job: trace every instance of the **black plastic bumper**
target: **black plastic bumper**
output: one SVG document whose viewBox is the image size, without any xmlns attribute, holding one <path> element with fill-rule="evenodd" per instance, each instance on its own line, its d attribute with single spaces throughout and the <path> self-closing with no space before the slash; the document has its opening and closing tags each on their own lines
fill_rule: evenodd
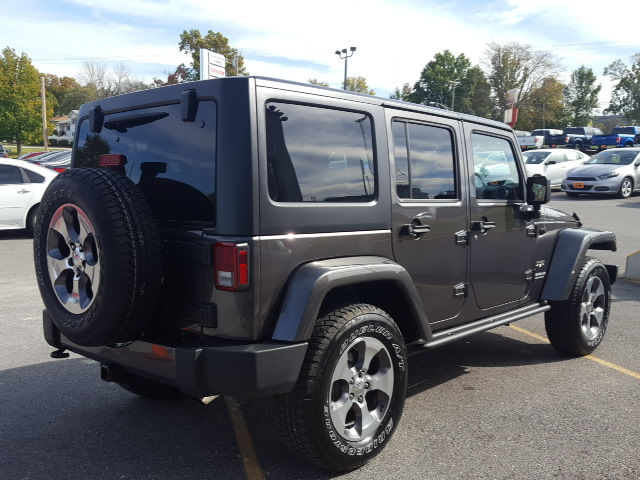
<svg viewBox="0 0 640 480">
<path fill-rule="evenodd" d="M 66 349 L 113 367 L 118 367 L 128 372 L 177 387 L 183 392 L 198 398 L 214 395 L 244 395 L 249 396 L 282 393 L 290 391 L 297 380 L 307 349 L 307 342 L 290 343 L 267 342 L 244 344 L 219 343 L 213 344 L 172 346 L 140 341 L 117 347 L 87 347 L 76 345 L 61 334 L 45 310 L 43 314 L 43 326 L 45 339 L 53 347 Z"/>
</svg>

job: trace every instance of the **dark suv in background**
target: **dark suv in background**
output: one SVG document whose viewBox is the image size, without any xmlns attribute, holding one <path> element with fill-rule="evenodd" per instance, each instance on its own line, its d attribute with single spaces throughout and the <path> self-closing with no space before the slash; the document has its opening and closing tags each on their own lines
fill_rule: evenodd
<svg viewBox="0 0 640 480">
<path fill-rule="evenodd" d="M 35 269 L 44 304 L 44 336 L 60 358 L 69 350 L 101 362 L 102 378 L 143 396 L 278 395 L 275 410 L 287 442 L 306 459 L 336 472 L 360 466 L 382 450 L 400 422 L 407 384 L 408 355 L 543 312 L 551 345 L 569 355 L 585 355 L 597 348 L 606 331 L 616 268 L 586 255 L 589 249 L 616 249 L 613 233 L 582 228 L 578 218 L 542 205 L 550 199 L 546 177 L 527 178 L 513 131 L 502 123 L 418 105 L 268 78 L 238 77 L 171 86 L 96 101 L 81 107 L 71 169 L 59 175 L 43 197 L 34 240 Z"/>
</svg>

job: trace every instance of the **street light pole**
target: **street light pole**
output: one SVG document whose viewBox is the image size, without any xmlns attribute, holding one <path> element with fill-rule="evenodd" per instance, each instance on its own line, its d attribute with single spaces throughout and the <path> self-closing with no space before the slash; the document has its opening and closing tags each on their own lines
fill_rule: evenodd
<svg viewBox="0 0 640 480">
<path fill-rule="evenodd" d="M 343 85 L 343 89 L 347 91 L 347 59 L 352 56 L 356 50 L 356 47 L 350 47 L 349 50 L 352 53 L 348 54 L 348 50 L 345 48 L 340 51 L 341 50 L 336 50 L 335 52 L 339 57 L 340 59 L 344 59 L 345 61 L 344 81 Z"/>
<path fill-rule="evenodd" d="M 452 94 L 451 109 L 453 112 L 454 108 L 455 96 L 455 92 L 456 86 L 460 84 L 460 81 L 449 81 L 449 83 L 452 88 Z"/>
</svg>

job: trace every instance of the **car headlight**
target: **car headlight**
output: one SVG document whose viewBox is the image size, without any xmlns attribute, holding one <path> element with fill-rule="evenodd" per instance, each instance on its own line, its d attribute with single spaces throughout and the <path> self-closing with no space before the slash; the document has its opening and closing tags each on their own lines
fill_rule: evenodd
<svg viewBox="0 0 640 480">
<path fill-rule="evenodd" d="M 609 172 L 598 176 L 598 179 L 602 180 L 615 177 L 619 175 L 619 173 L 615 172 Z"/>
</svg>

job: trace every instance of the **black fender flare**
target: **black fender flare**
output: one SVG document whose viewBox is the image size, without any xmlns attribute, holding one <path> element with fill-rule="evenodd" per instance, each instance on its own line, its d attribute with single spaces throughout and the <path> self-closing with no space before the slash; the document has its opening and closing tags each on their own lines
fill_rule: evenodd
<svg viewBox="0 0 640 480">
<path fill-rule="evenodd" d="M 275 325 L 272 340 L 292 342 L 306 341 L 310 338 L 324 299 L 329 292 L 336 288 L 368 282 L 388 281 L 397 286 L 404 295 L 421 338 L 430 339 L 432 335 L 422 302 L 414 283 L 408 272 L 400 265 L 387 258 L 374 256 L 361 256 L 357 257 L 347 257 L 315 261 L 299 266 L 292 274 L 287 285 L 287 290 Z"/>
<path fill-rule="evenodd" d="M 568 299 L 572 288 L 579 273 L 582 261 L 588 249 L 617 251 L 615 234 L 608 231 L 569 228 L 559 232 L 552 258 L 547 272 L 545 284 L 542 292 L 541 299 L 551 301 L 562 301 Z M 617 266 L 611 265 L 606 265 L 612 285 L 615 281 L 617 276 Z"/>
</svg>

